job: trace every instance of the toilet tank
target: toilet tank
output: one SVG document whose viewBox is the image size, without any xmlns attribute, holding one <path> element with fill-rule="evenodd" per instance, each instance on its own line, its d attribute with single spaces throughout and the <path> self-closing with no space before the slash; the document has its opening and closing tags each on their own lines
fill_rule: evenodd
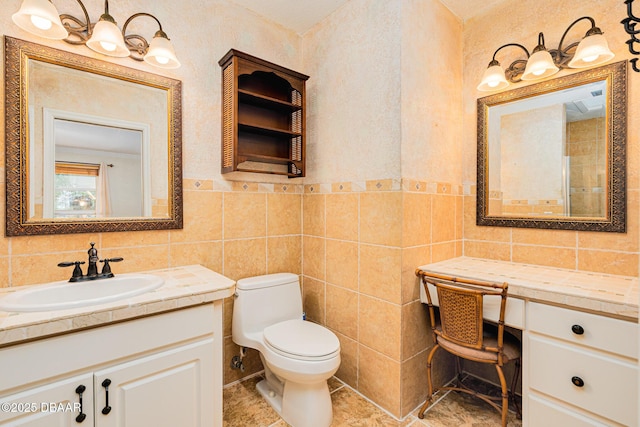
<svg viewBox="0 0 640 427">
<path fill-rule="evenodd" d="M 274 274 L 246 278 L 237 281 L 233 309 L 232 330 L 233 340 L 236 344 L 245 345 L 245 336 L 252 333 L 261 332 L 268 326 L 285 320 L 302 319 L 302 299 L 298 275 L 290 273 L 279 273 Z"/>
</svg>

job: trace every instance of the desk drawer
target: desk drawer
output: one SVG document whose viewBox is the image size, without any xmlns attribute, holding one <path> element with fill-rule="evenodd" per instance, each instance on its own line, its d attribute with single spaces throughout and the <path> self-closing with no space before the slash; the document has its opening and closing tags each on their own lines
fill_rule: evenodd
<svg viewBox="0 0 640 427">
<path fill-rule="evenodd" d="M 635 363 L 630 363 L 614 357 L 609 357 L 547 338 L 529 334 L 529 362 L 528 371 L 530 388 L 552 396 L 568 403 L 595 413 L 604 417 L 629 426 L 637 426 L 638 378 L 638 369 Z M 576 386 L 572 381 L 573 377 L 579 377 L 585 384 L 581 387 Z"/>
<path fill-rule="evenodd" d="M 572 427 L 607 427 L 611 425 L 610 423 L 605 423 L 594 419 L 574 411 L 560 404 L 552 402 L 534 394 L 530 394 L 528 398 L 529 403 L 528 420 L 528 427 L 551 427 L 555 426 Z"/>
<path fill-rule="evenodd" d="M 601 350 L 636 359 L 638 358 L 638 324 L 631 322 L 583 312 L 537 303 L 529 303 L 527 307 L 528 325 L 529 330 Z M 575 325 L 577 329 L 582 328 L 583 334 L 574 333 L 572 329 Z"/>
</svg>

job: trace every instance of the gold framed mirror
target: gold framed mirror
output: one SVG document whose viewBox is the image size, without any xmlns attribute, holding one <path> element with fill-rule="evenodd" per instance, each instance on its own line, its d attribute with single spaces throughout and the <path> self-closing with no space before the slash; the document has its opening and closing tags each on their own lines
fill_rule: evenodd
<svg viewBox="0 0 640 427">
<path fill-rule="evenodd" d="M 181 81 L 5 36 L 5 63 L 6 236 L 50 234 L 178 229 L 183 225 L 182 169 L 182 118 Z"/>
<path fill-rule="evenodd" d="M 627 61 L 619 62 L 478 99 L 477 104 L 477 207 L 476 224 L 482 226 L 493 226 L 615 232 L 626 232 L 626 197 Z"/>
</svg>

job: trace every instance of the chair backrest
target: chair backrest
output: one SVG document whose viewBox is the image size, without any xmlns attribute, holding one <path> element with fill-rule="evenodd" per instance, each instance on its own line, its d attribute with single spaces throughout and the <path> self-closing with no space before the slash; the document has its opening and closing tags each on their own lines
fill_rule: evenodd
<svg viewBox="0 0 640 427">
<path fill-rule="evenodd" d="M 508 287 L 507 283 L 495 283 L 454 277 L 428 272 L 419 269 L 415 272 L 421 279 L 427 298 L 432 329 L 435 337 L 440 336 L 449 341 L 468 348 L 495 352 L 499 354 L 499 358 L 501 363 L 503 344 L 504 322 Z M 486 346 L 483 335 L 484 330 L 483 301 L 486 295 L 501 297 L 500 312 L 498 325 L 497 346 Z M 440 328 L 437 327 L 437 321 L 429 286 L 436 288 L 440 315 Z"/>
</svg>

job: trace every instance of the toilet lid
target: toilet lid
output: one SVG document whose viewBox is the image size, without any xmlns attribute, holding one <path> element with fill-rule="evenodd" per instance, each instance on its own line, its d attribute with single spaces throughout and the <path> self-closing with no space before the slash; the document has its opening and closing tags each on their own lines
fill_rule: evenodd
<svg viewBox="0 0 640 427">
<path fill-rule="evenodd" d="M 288 320 L 270 326 L 264 329 L 263 334 L 265 342 L 277 350 L 288 354 L 305 357 L 319 357 L 328 355 L 339 350 L 340 345 L 337 336 L 332 332 L 324 327 L 309 321 L 297 320 Z"/>
</svg>

